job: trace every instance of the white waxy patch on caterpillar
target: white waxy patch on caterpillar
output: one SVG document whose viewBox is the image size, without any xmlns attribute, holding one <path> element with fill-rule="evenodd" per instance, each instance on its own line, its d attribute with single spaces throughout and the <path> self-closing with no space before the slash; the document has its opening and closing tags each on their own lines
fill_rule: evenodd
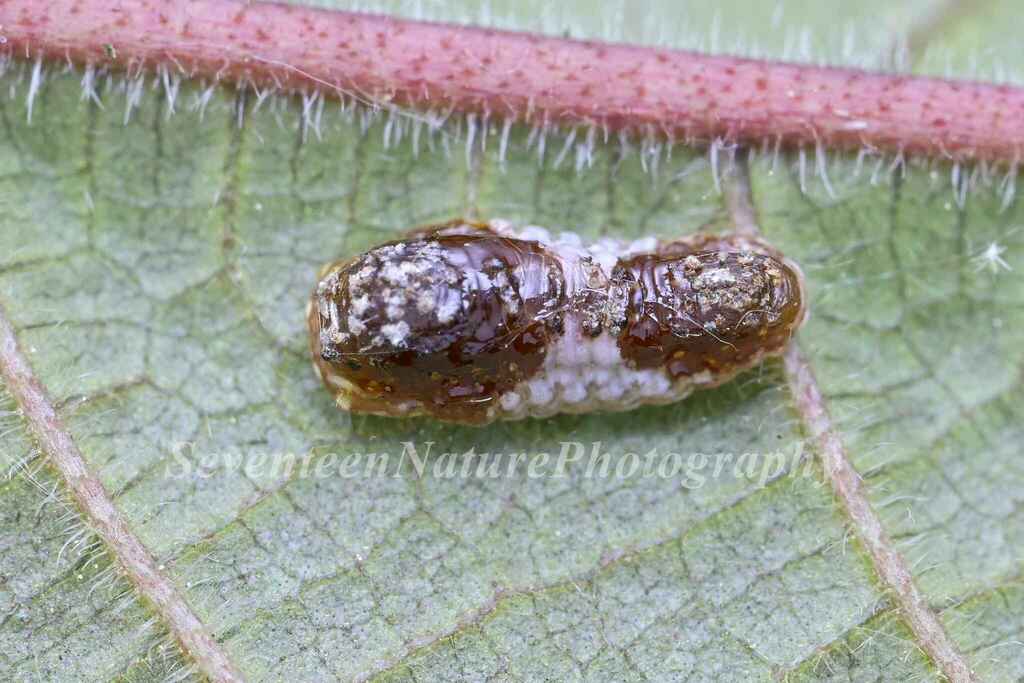
<svg viewBox="0 0 1024 683">
<path fill-rule="evenodd" d="M 663 369 L 635 369 L 625 362 L 613 337 L 605 332 L 595 338 L 589 338 L 582 334 L 577 321 L 567 317 L 565 334 L 550 348 L 542 370 L 535 376 L 517 386 L 514 393 L 526 396 L 526 400 L 510 406 L 501 402 L 502 412 L 494 416 L 512 419 L 530 416 L 541 417 L 563 412 L 582 413 L 597 411 L 617 411 L 631 409 L 643 403 L 673 402 L 682 398 L 693 389 L 687 382 L 673 382 Z"/>
<path fill-rule="evenodd" d="M 565 332 L 549 348 L 544 365 L 537 375 L 519 384 L 511 394 L 518 398 L 513 401 L 500 401 L 492 417 L 506 419 L 519 419 L 527 417 L 545 417 L 559 413 L 580 413 L 629 410 L 643 404 L 671 403 L 686 397 L 698 382 L 687 380 L 673 381 L 663 369 L 635 369 L 622 357 L 616 339 L 606 331 L 592 339 L 581 332 L 579 317 L 570 309 L 565 316 Z M 599 265 L 604 275 L 608 276 L 620 258 L 653 252 L 657 246 L 657 238 L 649 237 L 627 242 L 605 237 L 587 246 L 576 233 L 563 232 L 554 237 L 544 228 L 530 225 L 520 229 L 503 220 L 491 220 L 488 225 L 497 233 L 511 238 L 536 240 L 545 246 L 561 263 L 563 272 L 578 288 L 583 287 L 581 259 L 589 257 Z"/>
<path fill-rule="evenodd" d="M 410 330 L 409 325 L 403 321 L 387 324 L 381 327 L 382 333 L 390 345 L 397 348 L 401 348 L 405 346 Z"/>
<path fill-rule="evenodd" d="M 650 237 L 626 242 L 605 237 L 588 245 L 576 234 L 494 220 L 486 224 L 458 221 L 414 232 L 406 239 L 377 248 L 346 262 L 326 266 L 308 309 L 314 365 L 345 409 L 384 415 L 429 415 L 448 421 L 482 424 L 493 420 L 548 416 L 562 412 L 616 411 L 680 400 L 696 388 L 719 385 L 768 355 L 780 353 L 806 315 L 800 268 L 758 239 L 733 235 L 696 235 L 664 243 Z"/>
</svg>

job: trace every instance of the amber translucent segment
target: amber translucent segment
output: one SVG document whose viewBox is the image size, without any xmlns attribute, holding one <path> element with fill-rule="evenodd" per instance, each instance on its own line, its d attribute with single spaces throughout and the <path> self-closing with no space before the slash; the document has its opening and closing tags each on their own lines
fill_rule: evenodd
<svg viewBox="0 0 1024 683">
<path fill-rule="evenodd" d="M 327 384 L 340 378 L 359 388 L 349 396 L 351 410 L 402 415 L 408 402 L 419 402 L 418 410 L 443 419 L 470 422 L 483 421 L 492 402 L 503 392 L 534 373 L 543 362 L 549 337 L 561 329 L 564 278 L 558 263 L 538 242 L 509 239 L 481 231 L 475 234 L 427 234 L 383 245 L 351 260 L 328 267 L 313 296 L 310 314 L 314 360 Z"/>
<path fill-rule="evenodd" d="M 750 249 L 727 251 L 747 244 L 707 239 L 684 244 L 666 245 L 656 253 L 637 256 L 619 261 L 612 278 L 629 286 L 628 320 L 619 340 L 620 352 L 625 360 L 643 368 L 664 367 L 673 379 L 709 373 L 713 376 L 731 376 L 735 369 L 747 366 L 763 355 L 781 351 L 803 319 L 804 305 L 799 271 L 785 259 Z"/>
</svg>

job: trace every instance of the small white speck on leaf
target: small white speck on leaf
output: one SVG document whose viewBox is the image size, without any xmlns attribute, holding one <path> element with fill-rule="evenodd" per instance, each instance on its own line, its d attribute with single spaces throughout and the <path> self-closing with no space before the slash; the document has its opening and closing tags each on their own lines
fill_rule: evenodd
<svg viewBox="0 0 1024 683">
<path fill-rule="evenodd" d="M 1002 257 L 1007 249 L 1003 246 L 996 242 L 991 242 L 984 250 L 972 258 L 977 272 L 987 270 L 991 273 L 995 274 L 1003 270 L 1008 271 L 1012 271 L 1012 266 Z"/>
</svg>

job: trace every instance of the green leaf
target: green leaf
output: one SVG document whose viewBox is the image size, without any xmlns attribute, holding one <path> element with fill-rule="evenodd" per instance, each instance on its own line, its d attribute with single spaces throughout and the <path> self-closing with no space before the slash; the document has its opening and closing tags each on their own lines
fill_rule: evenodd
<svg viewBox="0 0 1024 683">
<path fill-rule="evenodd" d="M 599 145 L 591 168 L 553 163 L 563 140 L 551 138 L 544 164 L 518 129 L 502 164 L 495 135 L 470 165 L 461 140 L 435 138 L 416 155 L 408 140 L 385 147 L 386 118 L 354 123 L 329 104 L 318 129 L 303 126 L 301 101 L 272 96 L 262 103 L 219 89 L 202 113 L 189 109 L 202 86 L 186 82 L 171 109 L 164 90 L 148 87 L 126 126 L 122 79 L 101 88 L 102 107 L 81 99 L 80 75 L 52 64 L 27 122 L 28 65 L 15 63 L 0 87 L 0 300 L 81 450 L 129 522 L 238 667 L 254 680 L 381 677 L 400 680 L 703 680 L 936 678 L 815 463 L 778 361 L 671 407 L 459 429 L 422 421 L 351 417 L 336 410 L 310 369 L 303 310 L 320 264 L 350 255 L 417 225 L 471 213 L 573 230 L 589 237 L 681 234 L 731 223 L 704 152 L 679 148 L 653 172 L 616 144 Z M 942 163 L 857 169 L 855 156 L 829 155 L 827 187 L 809 149 L 802 175 L 800 156 L 760 157 L 751 168 L 755 205 L 764 235 L 805 267 L 813 315 L 799 336 L 853 464 L 864 477 L 871 501 L 960 650 L 986 680 L 1024 676 L 1024 588 L 1020 581 L 1023 534 L 1024 205 L 981 179 L 959 207 Z M 134 593 L 61 495 L 62 485 L 35 454 L 13 405 L 0 421 L 0 466 L 26 472 L 0 484 L 0 678 L 7 680 L 151 680 L 190 672 L 153 610 Z M 733 0 L 705 10 L 661 1 L 615 13 L 590 3 L 494 3 L 489 17 L 498 26 L 854 64 L 878 64 L 897 34 L 932 11 L 929 3 L 752 3 Z M 943 28 L 914 68 L 922 72 L 992 77 L 1018 65 L 1015 4 L 1005 0 Z M 607 455 L 609 475 L 588 474 L 585 456 L 563 476 L 444 477 L 447 465 L 479 464 L 481 453 L 557 454 L 576 443 Z M 200 476 L 172 476 L 203 463 L 290 453 L 333 472 L 324 477 L 222 466 Z M 361 472 L 367 453 L 388 454 L 395 466 L 408 442 L 430 451 L 422 477 L 408 457 L 393 474 L 344 476 L 346 464 Z M 668 477 L 627 471 L 653 449 L 706 467 Z M 770 481 L 743 466 L 747 454 L 781 454 L 789 469 Z M 437 19 L 478 20 L 475 2 L 429 6 Z M 992 244 L 1007 266 L 983 258 Z M 405 2 L 373 6 L 407 13 Z M 854 51 L 840 48 L 852 30 Z"/>
</svg>

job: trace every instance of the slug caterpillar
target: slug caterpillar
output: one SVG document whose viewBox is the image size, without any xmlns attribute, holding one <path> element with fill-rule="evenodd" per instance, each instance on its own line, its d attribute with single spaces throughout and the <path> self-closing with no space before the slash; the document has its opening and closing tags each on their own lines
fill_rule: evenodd
<svg viewBox="0 0 1024 683">
<path fill-rule="evenodd" d="M 666 242 L 648 238 L 627 243 L 606 238 L 588 246 L 571 232 L 554 236 L 535 226 L 516 228 L 501 219 L 486 223 L 458 220 L 416 231 L 350 259 L 325 265 L 307 310 L 314 367 L 343 410 L 393 416 L 428 415 L 444 421 L 474 424 L 567 412 L 615 411 L 679 400 L 696 388 L 717 386 L 770 355 L 780 353 L 807 315 L 802 275 L 798 266 L 761 240 L 745 236 L 698 234 Z"/>
</svg>

